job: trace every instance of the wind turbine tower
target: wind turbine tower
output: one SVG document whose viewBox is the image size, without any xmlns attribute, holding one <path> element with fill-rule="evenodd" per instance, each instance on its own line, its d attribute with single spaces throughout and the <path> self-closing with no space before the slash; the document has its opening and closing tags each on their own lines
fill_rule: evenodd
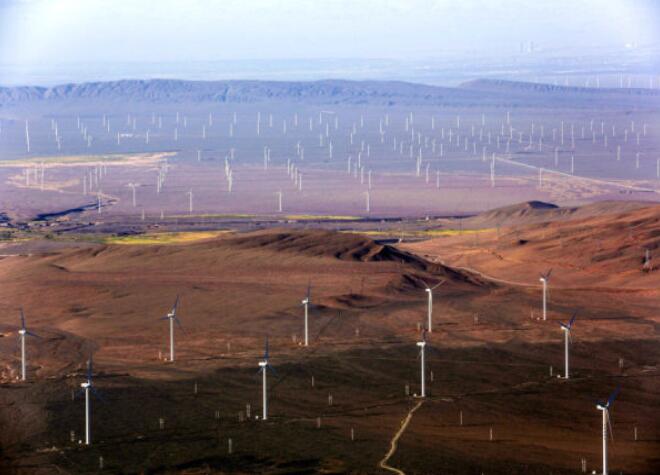
<svg viewBox="0 0 660 475">
<path fill-rule="evenodd" d="M 93 392 L 98 398 L 99 396 L 93 384 L 92 380 L 93 364 L 92 357 L 90 354 L 90 358 L 87 363 L 87 378 L 81 385 L 81 392 L 84 392 L 85 396 L 85 445 L 91 445 L 91 409 L 90 392 Z"/>
<path fill-rule="evenodd" d="M 160 320 L 169 320 L 170 347 L 170 360 L 172 363 L 175 359 L 174 340 L 174 323 L 176 322 L 180 329 L 183 330 L 183 328 L 178 318 L 177 313 L 179 301 L 179 296 L 177 296 L 174 304 L 172 308 L 165 317 L 160 318 Z"/>
<path fill-rule="evenodd" d="M 549 280 L 552 270 L 551 268 L 547 273 L 541 274 L 539 280 L 542 284 L 543 291 L 542 300 L 542 314 L 544 322 L 547 318 L 547 291 Z"/>
<path fill-rule="evenodd" d="M 420 347 L 420 369 L 421 373 L 420 374 L 421 392 L 420 397 L 424 398 L 426 397 L 425 376 L 425 348 L 427 343 L 426 340 L 426 330 L 423 330 L 422 335 L 422 341 L 417 342 L 417 346 Z"/>
<path fill-rule="evenodd" d="M 602 475 L 608 475 L 608 468 L 607 445 L 608 431 L 613 440 L 613 435 L 609 411 L 621 388 L 616 388 L 614 392 L 610 396 L 606 402 L 598 402 L 596 406 L 598 410 L 602 411 Z"/>
<path fill-rule="evenodd" d="M 21 380 L 24 381 L 26 380 L 26 368 L 27 364 L 26 355 L 26 336 L 32 336 L 37 337 L 39 336 L 27 330 L 25 320 L 23 309 L 21 307 L 20 313 L 21 323 L 21 327 L 18 332 L 19 334 L 21 350 Z"/>
<path fill-rule="evenodd" d="M 572 341 L 571 335 L 572 327 L 575 321 L 576 317 L 576 313 L 574 313 L 570 320 L 567 324 L 561 323 L 560 324 L 561 329 L 564 331 L 565 355 L 565 379 L 569 379 L 569 345 Z"/>
<path fill-rule="evenodd" d="M 426 289 L 425 289 L 428 296 L 428 311 L 427 320 L 428 318 L 427 326 L 428 332 L 432 334 L 432 324 L 433 302 L 433 290 L 441 285 L 445 282 L 444 280 L 439 283 L 434 286 L 435 287 L 430 287 L 425 284 Z"/>
<path fill-rule="evenodd" d="M 309 330 L 308 321 L 309 307 L 311 300 L 311 283 L 308 285 L 306 297 L 301 302 L 304 309 L 304 345 L 306 348 L 309 344 L 309 333 L 308 328 Z"/>
<path fill-rule="evenodd" d="M 267 391 L 267 369 L 269 366 L 269 351 L 268 338 L 266 338 L 264 355 L 263 360 L 258 363 L 260 368 L 259 371 L 262 375 L 262 420 L 266 421 L 268 418 Z"/>
</svg>

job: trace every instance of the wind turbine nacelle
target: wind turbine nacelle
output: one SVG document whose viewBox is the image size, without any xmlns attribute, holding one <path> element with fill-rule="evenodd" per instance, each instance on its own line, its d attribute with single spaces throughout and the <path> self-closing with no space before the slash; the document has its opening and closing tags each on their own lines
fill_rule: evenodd
<svg viewBox="0 0 660 475">
<path fill-rule="evenodd" d="M 540 280 L 539 281 L 543 283 L 547 282 L 546 281 L 546 279 L 542 277 L 538 279 Z"/>
<path fill-rule="evenodd" d="M 426 346 L 426 342 L 417 342 L 417 344 L 416 342 L 417 346 L 422 347 L 422 348 Z"/>
<path fill-rule="evenodd" d="M 24 329 L 19 329 L 18 332 L 21 335 L 26 335 L 27 331 Z"/>
<path fill-rule="evenodd" d="M 268 365 L 268 362 L 266 361 L 261 361 L 257 364 L 261 367 L 264 368 Z"/>
<path fill-rule="evenodd" d="M 81 383 L 81 388 L 86 389 L 90 388 L 91 386 L 92 385 L 88 382 L 85 382 Z"/>
</svg>

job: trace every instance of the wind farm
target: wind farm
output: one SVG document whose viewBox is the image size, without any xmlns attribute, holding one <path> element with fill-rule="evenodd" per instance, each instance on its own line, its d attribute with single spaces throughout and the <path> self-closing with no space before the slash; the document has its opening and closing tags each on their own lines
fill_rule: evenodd
<svg viewBox="0 0 660 475">
<path fill-rule="evenodd" d="M 426 59 L 421 50 L 408 60 L 292 60 L 213 62 L 160 63 L 161 74 L 129 74 L 158 67 L 150 63 L 116 66 L 123 76 L 83 61 L 82 71 L 64 62 L 48 75 L 33 65 L 29 83 L 2 76 L 20 70 L 2 64 L 8 53 L 0 46 L 0 354 L 0 473 L 16 474 L 439 474 L 654 474 L 660 472 L 659 274 L 657 260 L 660 239 L 660 80 L 654 43 L 633 42 L 611 54 L 582 45 L 580 57 L 526 32 L 497 62 L 467 49 Z M 251 15 L 266 19 L 262 11 L 236 16 L 237 5 L 226 5 L 227 15 L 248 25 L 241 41 L 207 41 L 234 28 L 209 10 L 221 32 L 192 41 L 184 21 L 178 39 L 196 51 L 232 44 L 236 54 L 265 32 L 248 35 Z M 282 43 L 295 55 L 309 45 L 339 48 L 319 26 L 319 39 L 301 40 L 306 24 L 298 23 L 289 43 L 274 34 L 258 44 L 265 52 Z M 421 37 L 405 28 L 412 10 L 387 4 L 418 47 L 436 36 L 418 16 Z M 367 48 L 376 37 L 384 55 L 397 47 L 389 31 L 368 40 L 358 27 L 349 51 Z M 461 12 L 421 6 L 436 21 L 440 10 L 466 24 Z M 153 31 L 160 50 L 184 54 Z M 116 16 L 128 40 L 135 37 L 124 17 Z M 332 14 L 347 21 L 346 13 L 326 4 Z M 129 43 L 137 55 L 148 41 Z M 110 48 L 128 54 L 119 40 Z M 283 9 L 299 19 L 297 8 Z"/>
</svg>

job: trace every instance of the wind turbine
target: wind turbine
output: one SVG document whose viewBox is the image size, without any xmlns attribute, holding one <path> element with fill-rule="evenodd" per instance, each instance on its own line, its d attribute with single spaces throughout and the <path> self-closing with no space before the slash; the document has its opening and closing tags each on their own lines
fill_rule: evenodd
<svg viewBox="0 0 660 475">
<path fill-rule="evenodd" d="M 542 313 L 544 322 L 547 318 L 547 288 L 552 270 L 553 269 L 549 269 L 545 274 L 540 274 L 539 280 L 542 284 L 543 289 L 542 304 Z"/>
<path fill-rule="evenodd" d="M 135 207 L 136 207 L 136 187 L 140 186 L 139 185 L 138 183 L 134 183 L 132 182 L 126 185 L 132 189 L 132 206 Z"/>
<path fill-rule="evenodd" d="M 177 312 L 179 301 L 179 296 L 177 295 L 175 302 L 172 308 L 165 317 L 160 318 L 160 320 L 169 320 L 170 340 L 170 361 L 173 362 L 175 357 L 174 346 L 174 323 L 176 322 L 180 329 L 183 330 L 183 328 L 177 316 Z"/>
<path fill-rule="evenodd" d="M 281 190 L 275 193 L 278 197 L 278 212 L 280 212 L 281 213 L 283 209 L 282 204 L 282 197 L 283 195 Z"/>
<path fill-rule="evenodd" d="M 424 398 L 426 397 L 425 376 L 425 347 L 427 343 L 426 340 L 426 328 L 422 332 L 422 341 L 416 343 L 420 348 L 420 354 L 419 352 L 421 375 L 420 373 L 421 391 L 420 397 Z"/>
<path fill-rule="evenodd" d="M 309 342 L 308 321 L 308 317 L 309 307 L 311 300 L 311 282 L 308 285 L 306 297 L 301 302 L 304 309 L 304 346 L 308 346 Z"/>
<path fill-rule="evenodd" d="M 189 214 L 192 214 L 193 210 L 193 193 L 192 189 L 185 193 L 189 196 Z"/>
<path fill-rule="evenodd" d="M 91 445 L 91 415 L 90 392 L 92 392 L 100 399 L 101 399 L 92 382 L 93 362 L 91 354 L 87 364 L 87 378 L 81 385 L 81 392 L 84 392 L 85 396 L 85 445 Z"/>
<path fill-rule="evenodd" d="M 607 440 L 608 430 L 613 440 L 613 435 L 609 411 L 621 388 L 617 387 L 611 394 L 606 402 L 597 402 L 596 408 L 602 412 L 602 454 L 603 460 L 602 467 L 603 465 L 602 475 L 608 475 L 607 452 Z"/>
<path fill-rule="evenodd" d="M 32 336 L 40 338 L 39 336 L 27 330 L 25 320 L 23 309 L 20 309 L 21 327 L 18 332 L 20 340 L 21 348 L 21 380 L 24 381 L 26 380 L 26 367 L 27 363 L 26 356 L 26 336 Z"/>
<path fill-rule="evenodd" d="M 565 347 L 565 379 L 569 379 L 569 345 L 572 341 L 571 334 L 572 327 L 578 313 L 574 313 L 571 318 L 569 322 L 566 324 L 560 322 L 560 328 L 564 331 Z"/>
<path fill-rule="evenodd" d="M 271 367 L 269 363 L 269 349 L 268 338 L 266 338 L 265 343 L 265 349 L 264 353 L 263 360 L 258 363 L 260 368 L 258 372 L 262 374 L 262 420 L 266 421 L 268 417 L 267 394 L 267 368 L 270 367 L 275 374 L 274 368 Z"/>
<path fill-rule="evenodd" d="M 432 332 L 432 322 L 433 300 L 433 296 L 432 291 L 444 283 L 444 280 L 432 287 L 429 287 L 425 282 L 426 291 L 428 295 L 428 321 L 427 326 L 429 334 Z"/>
</svg>

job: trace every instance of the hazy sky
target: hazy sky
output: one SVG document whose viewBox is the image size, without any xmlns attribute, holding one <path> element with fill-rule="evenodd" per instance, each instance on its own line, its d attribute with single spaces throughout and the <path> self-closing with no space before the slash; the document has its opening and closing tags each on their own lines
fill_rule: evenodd
<svg viewBox="0 0 660 475">
<path fill-rule="evenodd" d="M 200 61 L 226 59 L 344 58 L 420 58 L 475 51 L 481 54 L 516 54 L 521 41 L 533 41 L 541 50 L 579 53 L 585 49 L 622 47 L 627 43 L 656 44 L 660 43 L 660 1 L 644 0 L 293 0 L 0 0 L 0 63 L 40 64 L 46 62 L 127 61 Z"/>
</svg>

